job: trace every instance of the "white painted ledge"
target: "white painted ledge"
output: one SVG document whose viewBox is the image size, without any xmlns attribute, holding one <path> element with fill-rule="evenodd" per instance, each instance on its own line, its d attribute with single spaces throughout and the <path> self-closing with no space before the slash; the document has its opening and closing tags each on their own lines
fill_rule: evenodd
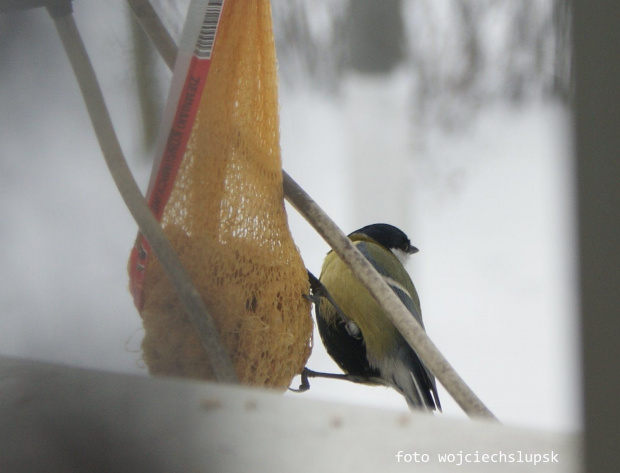
<svg viewBox="0 0 620 473">
<path fill-rule="evenodd" d="M 167 379 L 142 378 L 5 358 L 0 358 L 0 472 L 181 472 L 346 472 L 442 472 L 446 471 L 473 472 L 534 471 L 540 473 L 580 471 L 580 437 L 573 434 L 549 433 L 508 427 L 490 423 L 447 419 L 421 414 L 404 414 L 370 408 L 285 397 L 259 390 Z M 438 455 L 453 454 L 452 463 L 440 463 Z M 542 462 L 535 465 L 524 461 L 538 459 Z"/>
</svg>

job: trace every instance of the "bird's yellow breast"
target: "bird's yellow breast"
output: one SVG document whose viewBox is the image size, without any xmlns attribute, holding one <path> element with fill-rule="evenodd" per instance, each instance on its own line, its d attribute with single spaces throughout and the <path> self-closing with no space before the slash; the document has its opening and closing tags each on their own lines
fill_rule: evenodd
<svg viewBox="0 0 620 473">
<path fill-rule="evenodd" d="M 365 341 L 367 353 L 373 358 L 378 359 L 384 356 L 394 345 L 394 338 L 400 336 L 397 330 L 372 296 L 341 259 L 332 251 L 326 256 L 322 270 L 320 280 L 345 315 L 358 326 Z M 327 323 L 332 324 L 336 323 L 339 317 L 334 308 L 326 299 L 322 299 L 320 310 Z M 395 256 L 389 250 L 381 249 L 384 251 L 400 265 Z"/>
</svg>

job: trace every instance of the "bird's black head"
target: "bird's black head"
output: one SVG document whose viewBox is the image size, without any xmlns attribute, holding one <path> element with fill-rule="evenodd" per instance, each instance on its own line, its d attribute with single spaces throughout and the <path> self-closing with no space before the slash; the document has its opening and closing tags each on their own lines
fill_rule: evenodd
<svg viewBox="0 0 620 473">
<path fill-rule="evenodd" d="M 350 237 L 356 234 L 360 234 L 368 236 L 380 244 L 393 251 L 398 249 L 408 255 L 410 255 L 418 252 L 418 249 L 412 245 L 406 234 L 398 228 L 388 224 L 381 223 L 366 226 L 355 231 L 350 234 Z"/>
</svg>

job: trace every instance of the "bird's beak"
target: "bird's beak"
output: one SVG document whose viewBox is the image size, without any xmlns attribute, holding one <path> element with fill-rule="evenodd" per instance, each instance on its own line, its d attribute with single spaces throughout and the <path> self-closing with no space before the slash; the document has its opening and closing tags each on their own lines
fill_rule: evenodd
<svg viewBox="0 0 620 473">
<path fill-rule="evenodd" d="M 408 254 L 412 255 L 418 252 L 419 250 L 418 248 L 412 245 L 410 245 L 408 252 Z"/>
</svg>

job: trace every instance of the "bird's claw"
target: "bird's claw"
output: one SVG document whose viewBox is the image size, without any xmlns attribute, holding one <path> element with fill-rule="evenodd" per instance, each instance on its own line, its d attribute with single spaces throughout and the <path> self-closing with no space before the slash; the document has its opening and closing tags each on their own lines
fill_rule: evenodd
<svg viewBox="0 0 620 473">
<path fill-rule="evenodd" d="M 310 389 L 310 385 L 308 377 L 308 369 L 306 368 L 305 367 L 301 374 L 301 383 L 298 389 L 293 388 L 289 387 L 288 389 L 293 392 L 299 393 L 303 393 L 309 390 Z"/>
</svg>

